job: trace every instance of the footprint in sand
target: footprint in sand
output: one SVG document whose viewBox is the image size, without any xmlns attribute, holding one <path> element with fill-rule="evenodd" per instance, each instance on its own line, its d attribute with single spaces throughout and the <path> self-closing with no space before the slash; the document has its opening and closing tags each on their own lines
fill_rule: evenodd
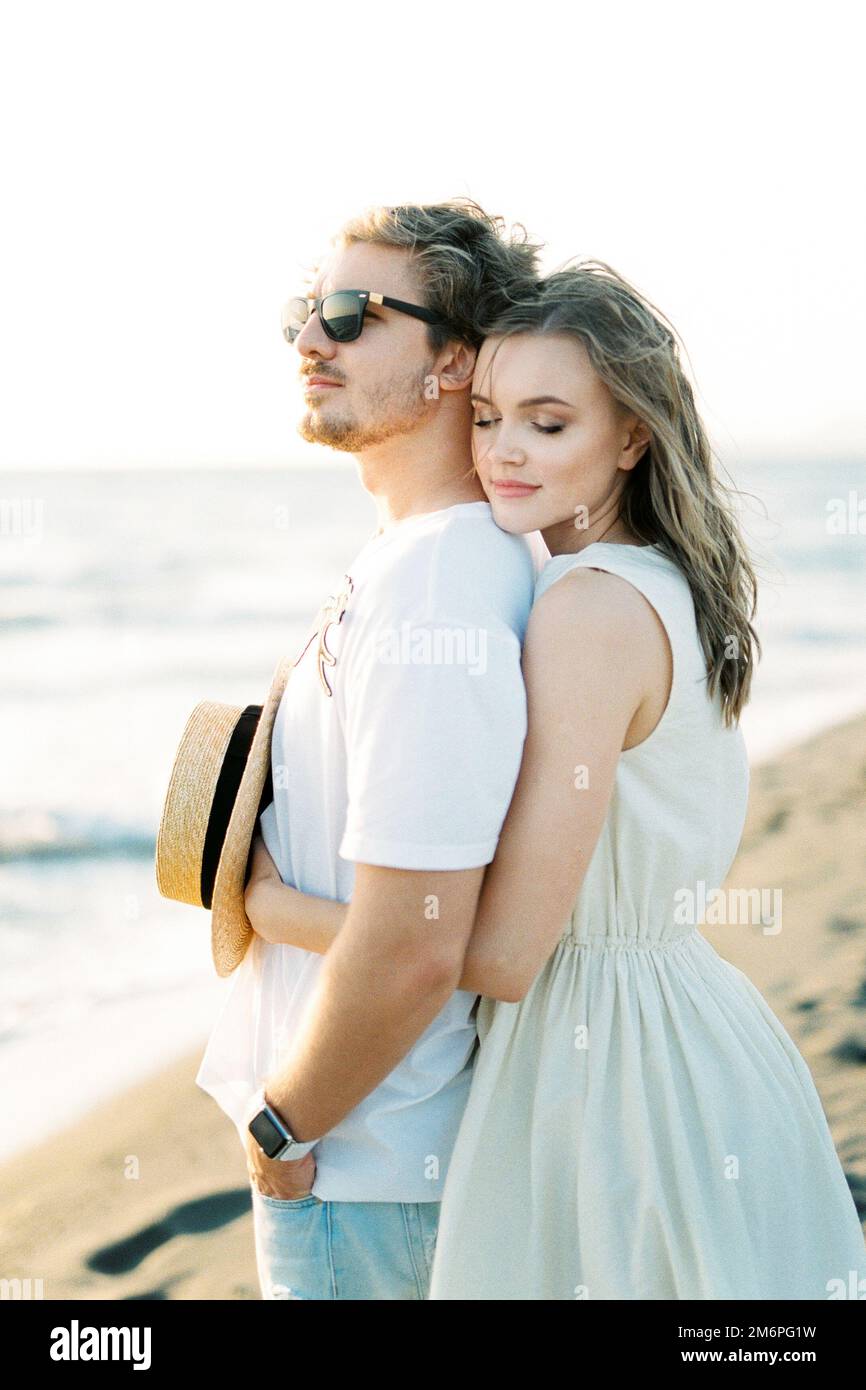
<svg viewBox="0 0 866 1390">
<path fill-rule="evenodd" d="M 862 1220 L 866 1220 L 866 1177 L 863 1172 L 845 1169 L 845 1176 L 852 1194 L 858 1213 Z"/>
<path fill-rule="evenodd" d="M 863 922 L 855 918 L 840 915 L 836 915 L 829 922 L 829 929 L 835 933 L 844 934 L 850 934 L 863 930 Z"/>
<path fill-rule="evenodd" d="M 831 1050 L 831 1055 L 837 1060 L 847 1064 L 860 1065 L 866 1064 L 866 1038 L 853 1034 L 849 1034 L 838 1042 Z"/>
<path fill-rule="evenodd" d="M 245 1186 L 176 1205 L 162 1220 L 142 1228 L 129 1236 L 93 1251 L 85 1261 L 86 1268 L 102 1274 L 115 1275 L 125 1274 L 136 1268 L 148 1255 L 176 1236 L 210 1232 L 233 1221 L 251 1210 L 251 1193 Z"/>
</svg>

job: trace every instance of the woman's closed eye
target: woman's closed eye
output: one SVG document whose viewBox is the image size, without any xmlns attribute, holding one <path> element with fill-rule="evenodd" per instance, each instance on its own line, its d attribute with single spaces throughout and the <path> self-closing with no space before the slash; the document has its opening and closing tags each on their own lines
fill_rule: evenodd
<svg viewBox="0 0 866 1390">
<path fill-rule="evenodd" d="M 558 424 L 546 426 L 536 422 L 530 422 L 533 428 L 545 434 L 551 434 L 559 432 L 565 427 L 561 424 Z M 498 421 L 491 419 L 480 419 L 473 421 L 474 428 L 485 428 Z"/>
</svg>

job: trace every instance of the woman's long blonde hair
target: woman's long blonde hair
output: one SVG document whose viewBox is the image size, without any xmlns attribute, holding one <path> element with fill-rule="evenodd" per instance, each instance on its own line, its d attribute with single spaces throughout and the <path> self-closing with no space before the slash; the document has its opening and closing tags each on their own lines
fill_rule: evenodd
<svg viewBox="0 0 866 1390">
<path fill-rule="evenodd" d="M 677 336 L 661 312 L 606 263 L 589 258 L 541 279 L 532 296 L 509 308 L 486 327 L 488 335 L 509 336 L 516 333 L 571 334 L 583 342 L 593 367 L 624 411 L 636 414 L 649 430 L 652 442 L 630 474 L 620 501 L 620 516 L 641 541 L 658 546 L 684 573 L 693 596 L 698 632 L 706 660 L 708 694 L 720 696 L 725 724 L 734 725 L 749 697 L 754 659 L 761 647 L 751 621 L 755 613 L 757 583 L 733 505 L 735 490 L 722 483 L 715 472 L 711 447 L 695 404 L 693 389 L 682 367 Z"/>
</svg>

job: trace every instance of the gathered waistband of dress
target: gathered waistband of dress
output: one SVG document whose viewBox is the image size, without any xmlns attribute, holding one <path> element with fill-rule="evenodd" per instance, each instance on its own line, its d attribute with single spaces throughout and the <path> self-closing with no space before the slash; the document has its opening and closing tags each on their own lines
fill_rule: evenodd
<svg viewBox="0 0 866 1390">
<path fill-rule="evenodd" d="M 565 933 L 560 939 L 559 946 L 568 949 L 620 950 L 642 952 L 663 952 L 678 948 L 691 941 L 704 939 L 696 925 L 686 930 L 658 939 L 628 935 L 601 934 L 587 938 L 578 938 L 571 932 Z"/>
</svg>

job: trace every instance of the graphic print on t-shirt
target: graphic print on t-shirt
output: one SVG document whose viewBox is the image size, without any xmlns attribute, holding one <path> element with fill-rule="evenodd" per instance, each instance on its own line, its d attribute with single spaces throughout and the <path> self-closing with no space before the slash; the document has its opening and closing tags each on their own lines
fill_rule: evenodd
<svg viewBox="0 0 866 1390">
<path fill-rule="evenodd" d="M 327 634 L 331 626 L 340 623 L 348 605 L 354 586 L 350 575 L 346 574 L 344 588 L 337 596 L 330 595 L 320 608 L 307 641 L 293 664 L 295 667 L 299 664 L 313 640 L 318 636 L 317 658 L 319 678 L 325 695 L 330 698 L 334 694 L 325 674 L 326 665 L 332 668 L 336 665 L 337 657 L 329 649 L 327 643 Z"/>
</svg>

